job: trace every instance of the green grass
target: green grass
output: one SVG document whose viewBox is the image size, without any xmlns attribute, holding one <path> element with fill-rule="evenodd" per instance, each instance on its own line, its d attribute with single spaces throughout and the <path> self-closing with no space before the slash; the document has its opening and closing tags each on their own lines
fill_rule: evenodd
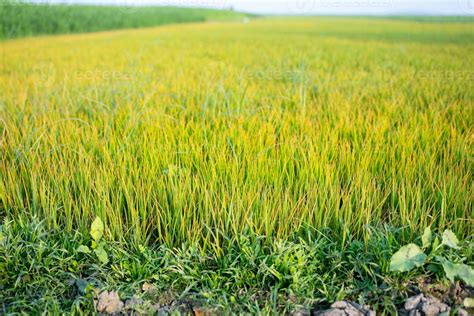
<svg viewBox="0 0 474 316">
<path fill-rule="evenodd" d="M 230 11 L 192 8 L 162 7 L 142 7 L 108 6 L 60 5 L 36 4 L 30 4 L 19 1 L 0 0 L 0 39 L 5 39 L 37 35 L 91 32 L 118 29 L 148 27 L 166 24 L 212 21 L 219 20 L 238 20 L 250 15 Z"/>
<path fill-rule="evenodd" d="M 444 282 L 442 274 L 423 267 L 403 275 L 388 272 L 389 257 L 402 245 L 417 239 L 427 225 L 437 232 L 449 227 L 468 245 L 473 234 L 473 138 L 474 114 L 471 70 L 474 42 L 471 24 L 351 18 L 270 18 L 241 22 L 223 22 L 164 26 L 157 28 L 12 40 L 0 42 L 4 62 L 0 64 L 0 116 L 1 120 L 0 215 L 4 221 L 2 246 L 3 300 L 8 311 L 73 310 L 92 311 L 91 296 L 74 293 L 74 279 L 88 279 L 98 288 L 117 289 L 127 297 L 137 292 L 142 282 L 153 282 L 164 291 L 168 286 L 183 296 L 196 295 L 213 304 L 244 311 L 270 313 L 346 297 L 390 310 L 407 292 L 416 275 Z M 96 215 L 104 221 L 109 263 L 101 266 L 94 256 L 75 252 L 79 245 L 90 244 L 89 228 Z M 472 243 L 463 254 L 449 253 L 455 260 L 472 264 Z"/>
<path fill-rule="evenodd" d="M 402 275 L 387 271 L 390 255 L 408 240 L 402 229 L 370 229 L 372 237 L 366 242 L 351 238 L 344 240 L 334 237 L 330 230 L 316 231 L 309 229 L 300 230 L 286 240 L 271 240 L 246 234 L 231 237 L 227 240 L 225 253 L 219 255 L 212 251 L 203 251 L 187 243 L 172 249 L 159 244 L 149 247 L 134 247 L 128 243 L 110 243 L 106 246 L 110 260 L 109 264 L 102 266 L 93 255 L 82 254 L 75 251 L 79 246 L 90 242 L 90 237 L 77 233 L 70 234 L 48 230 L 42 221 L 25 217 L 14 222 L 5 221 L 1 227 L 0 254 L 0 299 L 5 313 L 39 313 L 43 312 L 80 314 L 93 312 L 92 288 L 118 291 L 123 301 L 136 295 L 154 303 L 161 297 L 174 293 L 175 298 L 188 299 L 218 310 L 222 313 L 246 313 L 267 315 L 289 313 L 298 308 L 322 308 L 337 300 L 348 299 L 364 304 L 369 304 L 380 313 L 393 314 L 406 296 L 418 285 L 418 277 L 430 276 L 433 283 L 445 283 L 439 275 L 427 269 L 419 269 Z M 464 252 L 445 251 L 452 260 L 458 261 L 463 257 L 472 262 L 472 247 L 466 246 Z M 160 294 L 151 298 L 140 290 L 145 282 L 153 284 Z M 79 281 L 88 284 L 86 291 L 79 290 Z M 470 244 L 467 239 L 462 245 Z"/>
</svg>

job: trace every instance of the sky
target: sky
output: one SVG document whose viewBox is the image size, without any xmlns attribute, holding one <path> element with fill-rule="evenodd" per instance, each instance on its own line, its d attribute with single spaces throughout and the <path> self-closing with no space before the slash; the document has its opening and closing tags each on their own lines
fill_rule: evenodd
<svg viewBox="0 0 474 316">
<path fill-rule="evenodd" d="M 231 7 L 235 10 L 260 14 L 277 14 L 300 15 L 326 14 L 349 15 L 401 15 L 405 14 L 418 15 L 470 15 L 474 17 L 474 0 L 416 0 L 412 1 L 408 0 L 252 0 L 136 0 L 32 0 L 32 2 L 50 2 L 100 4 L 154 5 L 168 5 L 202 7 L 209 7 L 222 9 Z"/>
</svg>

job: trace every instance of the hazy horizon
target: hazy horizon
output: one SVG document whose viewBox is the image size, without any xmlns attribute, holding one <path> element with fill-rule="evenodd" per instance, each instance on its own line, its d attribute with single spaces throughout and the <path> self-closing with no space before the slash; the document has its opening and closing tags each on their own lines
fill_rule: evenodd
<svg viewBox="0 0 474 316">
<path fill-rule="evenodd" d="M 450 1 L 446 0 L 426 1 L 386 0 L 298 0 L 294 1 L 286 0 L 259 0 L 255 1 L 243 0 L 238 1 L 234 0 L 141 0 L 137 1 L 123 0 L 102 0 L 98 1 L 90 0 L 33 0 L 28 2 L 43 3 L 64 3 L 104 5 L 108 4 L 115 5 L 168 6 L 201 7 L 209 8 L 226 9 L 232 8 L 237 11 L 259 14 L 278 15 L 461 15 L 474 16 L 474 0 L 456 0 Z"/>
</svg>

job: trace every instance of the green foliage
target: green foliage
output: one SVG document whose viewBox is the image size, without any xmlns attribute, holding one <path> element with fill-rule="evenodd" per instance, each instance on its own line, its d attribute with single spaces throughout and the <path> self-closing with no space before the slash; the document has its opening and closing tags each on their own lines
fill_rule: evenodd
<svg viewBox="0 0 474 316">
<path fill-rule="evenodd" d="M 392 256 L 390 264 L 390 270 L 393 271 L 405 272 L 417 267 L 423 266 L 427 257 L 417 245 L 413 244 L 409 244 L 402 247 Z"/>
<path fill-rule="evenodd" d="M 310 306 L 316 303 L 332 302 L 343 297 L 350 299 L 361 298 L 367 303 L 383 304 L 381 297 L 386 294 L 388 284 L 395 285 L 390 278 L 384 278 L 386 263 L 389 259 L 390 250 L 400 246 L 398 241 L 403 239 L 401 230 L 377 228 L 371 228 L 371 238 L 365 242 L 351 236 L 345 241 L 329 230 L 321 231 L 310 230 L 295 232 L 295 237 L 287 240 L 270 239 L 246 233 L 235 236 L 225 236 L 226 241 L 220 254 L 210 250 L 202 250 L 196 245 L 184 244 L 176 248 L 168 248 L 163 245 L 143 246 L 134 246 L 130 243 L 107 243 L 109 264 L 97 264 L 96 258 L 87 254 L 78 255 L 77 250 L 88 241 L 88 234 L 69 233 L 59 230 L 50 230 L 44 222 L 25 217 L 14 222 L 6 221 L 2 226 L 6 242 L 0 250 L 0 298 L 5 312 L 35 314 L 46 311 L 54 313 L 90 314 L 94 312 L 92 296 L 93 289 L 120 291 L 120 297 L 127 299 L 139 293 L 144 282 L 152 283 L 159 291 L 174 291 L 180 296 L 203 300 L 211 306 L 222 306 L 230 314 L 258 314 L 261 308 L 270 308 L 272 314 L 287 314 L 298 305 Z"/>
<path fill-rule="evenodd" d="M 105 242 L 102 238 L 104 231 L 104 225 L 102 221 L 99 217 L 96 217 L 92 224 L 91 223 L 90 233 L 94 240 L 92 242 L 92 247 L 94 250 L 94 252 L 101 263 L 105 265 L 109 262 L 108 255 L 104 248 L 105 246 Z"/>
<path fill-rule="evenodd" d="M 85 245 L 80 245 L 77 249 L 77 251 L 82 253 L 89 254 L 91 251 L 89 247 Z"/>
<path fill-rule="evenodd" d="M 102 264 L 106 264 L 109 262 L 108 255 L 107 253 L 103 247 L 103 245 L 98 245 L 94 250 L 95 253 L 98 258 Z"/>
<path fill-rule="evenodd" d="M 90 233 L 96 243 L 97 242 L 102 238 L 104 230 L 104 225 L 102 221 L 99 217 L 96 217 L 91 226 Z"/>
<path fill-rule="evenodd" d="M 101 263 L 105 265 L 109 262 L 108 254 L 105 248 L 106 244 L 104 240 L 102 239 L 104 232 L 105 227 L 100 217 L 96 217 L 92 223 L 90 229 L 90 234 L 93 238 L 91 246 L 95 254 Z M 90 248 L 85 245 L 81 245 L 77 248 L 77 252 L 86 254 L 90 254 L 91 252 Z"/>
<path fill-rule="evenodd" d="M 413 268 L 423 266 L 427 262 L 435 261 L 442 266 L 446 277 L 453 283 L 458 278 L 470 286 L 474 286 L 474 270 L 468 265 L 461 263 L 455 263 L 441 256 L 442 245 L 458 250 L 461 249 L 458 245 L 459 241 L 453 232 L 447 229 L 442 233 L 442 241 L 441 245 L 435 238 L 435 242 L 432 246 L 431 251 L 427 256 L 416 244 L 410 244 L 402 247 L 390 258 L 390 270 L 393 271 L 404 272 L 412 270 Z M 423 249 L 427 249 L 431 244 L 431 228 L 426 228 L 422 237 Z"/>
<path fill-rule="evenodd" d="M 35 4 L 18 1 L 0 0 L 0 39 L 4 39 L 36 35 L 69 33 L 90 32 L 128 28 L 149 27 L 173 23 L 200 22 L 211 20 L 237 20 L 249 15 L 228 11 L 205 9 L 165 7 L 144 7 L 71 5 L 57 4 Z"/>
<path fill-rule="evenodd" d="M 404 280 L 404 274 L 395 279 L 388 276 L 388 265 L 390 255 L 404 240 L 404 233 L 402 229 L 378 228 L 368 227 L 371 237 L 367 240 L 356 239 L 351 233 L 345 240 L 330 230 L 319 231 L 308 229 L 295 232 L 295 236 L 286 240 L 270 239 L 245 233 L 234 236 L 226 236 L 221 253 L 200 249 L 198 245 L 184 244 L 177 248 L 169 248 L 162 245 L 145 246 L 122 242 L 107 243 L 109 264 L 97 264 L 97 258 L 88 254 L 78 255 L 77 250 L 90 240 L 89 234 L 72 233 L 48 229 L 46 223 L 25 216 L 14 221 L 5 221 L 0 227 L 5 239 L 0 248 L 0 298 L 7 313 L 21 312 L 31 314 L 47 311 L 60 313 L 89 314 L 94 312 L 92 294 L 94 289 L 118 290 L 122 298 L 126 299 L 140 293 L 143 282 L 152 283 L 160 292 L 172 290 L 180 296 L 203 300 L 211 306 L 222 306 L 229 314 L 242 313 L 258 314 L 261 308 L 270 308 L 272 314 L 287 314 L 297 306 L 310 306 L 317 303 L 331 302 L 343 298 L 377 306 L 378 310 L 389 310 L 400 282 L 404 283 L 416 276 L 425 275 L 421 270 L 419 275 L 413 270 Z M 461 255 L 472 261 L 472 255 L 466 252 Z M 389 300 L 384 299 L 392 292 Z M 400 298 L 406 297 L 402 291 Z"/>
<path fill-rule="evenodd" d="M 443 232 L 442 239 L 442 245 L 445 245 L 454 249 L 459 249 L 458 242 L 459 242 L 457 238 L 454 233 L 450 230 L 446 230 Z"/>
<path fill-rule="evenodd" d="M 442 257 L 436 257 L 437 259 L 442 265 L 447 278 L 454 283 L 456 278 L 463 280 L 466 284 L 470 286 L 474 286 L 474 270 L 466 264 L 457 264 L 449 261 Z"/>
<path fill-rule="evenodd" d="M 429 247 L 431 245 L 432 237 L 431 227 L 426 227 L 422 236 L 422 248 L 425 249 Z"/>
</svg>

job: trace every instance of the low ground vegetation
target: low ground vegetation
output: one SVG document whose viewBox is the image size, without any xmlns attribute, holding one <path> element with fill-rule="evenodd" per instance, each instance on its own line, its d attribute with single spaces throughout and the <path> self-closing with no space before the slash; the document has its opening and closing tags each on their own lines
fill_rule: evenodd
<svg viewBox="0 0 474 316">
<path fill-rule="evenodd" d="M 118 312 L 134 311 L 143 313 L 164 312 L 192 313 L 200 309 L 212 314 L 239 313 L 265 314 L 327 311 L 333 302 L 347 300 L 371 310 L 389 313 L 416 308 L 417 304 L 406 305 L 407 298 L 420 293 L 437 298 L 454 311 L 465 306 L 465 299 L 473 296 L 474 292 L 456 277 L 452 282 L 446 279 L 440 263 L 403 273 L 390 271 L 390 258 L 403 244 L 403 229 L 371 229 L 371 238 L 365 243 L 351 237 L 345 241 L 331 237 L 331 231 L 296 231 L 294 237 L 286 240 L 273 240 L 265 242 L 263 237 L 247 235 L 226 238 L 224 251 L 220 254 L 210 251 L 203 251 L 187 243 L 173 249 L 162 246 L 148 246 L 108 241 L 102 244 L 106 253 L 107 261 L 92 252 L 84 251 L 82 247 L 96 242 L 94 235 L 70 234 L 48 230 L 43 221 L 26 219 L 14 222 L 5 221 L 1 227 L 1 240 L 0 273 L 2 281 L 0 295 L 3 311 L 9 313 L 35 313 L 44 311 L 80 313 L 85 311 Z M 472 262 L 472 240 L 460 242 L 461 250 L 444 247 L 445 256 L 456 262 Z"/>
</svg>

